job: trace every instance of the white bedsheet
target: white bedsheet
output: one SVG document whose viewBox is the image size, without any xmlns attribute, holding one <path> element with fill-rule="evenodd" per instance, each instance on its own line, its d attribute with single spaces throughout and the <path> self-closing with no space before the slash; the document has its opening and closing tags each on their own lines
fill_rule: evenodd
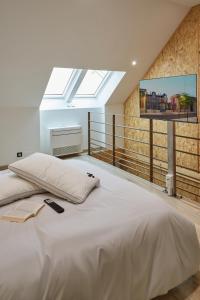
<svg viewBox="0 0 200 300">
<path fill-rule="evenodd" d="M 68 163 L 75 165 L 98 176 L 101 181 L 101 187 L 94 190 L 83 204 L 76 205 L 55 198 L 57 202 L 65 208 L 65 212 L 59 215 L 47 206 L 41 210 L 38 216 L 21 224 L 0 221 L 0 300 L 129 300 L 148 300 L 167 291 L 180 283 L 198 271 L 200 259 L 200 251 L 195 229 L 192 224 L 156 196 L 132 183 L 110 174 L 104 170 L 87 162 L 71 159 Z M 40 202 L 49 194 L 30 197 L 30 199 Z M 9 206 L 0 208 L 1 215 Z"/>
</svg>

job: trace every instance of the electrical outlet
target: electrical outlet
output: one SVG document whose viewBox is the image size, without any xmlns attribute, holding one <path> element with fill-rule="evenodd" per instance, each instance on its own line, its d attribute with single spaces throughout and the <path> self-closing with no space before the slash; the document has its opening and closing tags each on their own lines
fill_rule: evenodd
<svg viewBox="0 0 200 300">
<path fill-rule="evenodd" d="M 19 158 L 23 156 L 22 152 L 17 152 L 17 157 Z"/>
</svg>

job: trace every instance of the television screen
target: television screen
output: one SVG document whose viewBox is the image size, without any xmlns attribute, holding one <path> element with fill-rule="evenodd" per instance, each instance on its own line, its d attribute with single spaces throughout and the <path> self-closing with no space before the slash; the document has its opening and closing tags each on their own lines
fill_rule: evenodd
<svg viewBox="0 0 200 300">
<path fill-rule="evenodd" d="M 197 75 L 183 75 L 185 76 L 180 76 L 161 78 L 156 79 L 144 80 L 140 81 L 140 117 L 145 118 L 157 119 L 162 120 L 172 120 L 186 122 L 197 122 Z"/>
</svg>

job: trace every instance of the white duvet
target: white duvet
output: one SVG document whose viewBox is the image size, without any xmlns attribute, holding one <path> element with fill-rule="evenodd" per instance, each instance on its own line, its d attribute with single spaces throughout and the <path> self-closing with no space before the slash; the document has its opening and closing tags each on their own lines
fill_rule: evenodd
<svg viewBox="0 0 200 300">
<path fill-rule="evenodd" d="M 156 196 L 132 183 L 110 174 L 104 170 L 89 163 L 72 159 L 68 163 L 92 173 L 100 178 L 101 186 L 93 191 L 83 204 L 75 205 L 62 200 L 55 199 L 66 211 L 62 214 L 56 214 L 50 207 L 46 206 L 41 210 L 38 216 L 21 224 L 0 221 L 0 300 L 129 300 L 148 300 L 158 295 L 166 293 L 170 289 L 176 286 L 198 271 L 200 259 L 200 250 L 194 226 L 188 221 Z M 30 197 L 29 199 L 41 202 L 49 195 L 44 194 Z M 0 214 L 7 210 L 8 206 L 0 208 Z"/>
</svg>

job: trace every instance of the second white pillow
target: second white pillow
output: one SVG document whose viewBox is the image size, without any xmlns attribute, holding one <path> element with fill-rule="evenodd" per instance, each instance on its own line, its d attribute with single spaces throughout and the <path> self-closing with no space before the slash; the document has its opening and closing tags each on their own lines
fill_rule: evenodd
<svg viewBox="0 0 200 300">
<path fill-rule="evenodd" d="M 0 172 L 0 206 L 8 204 L 17 200 L 32 196 L 33 195 L 42 193 L 46 192 L 44 190 L 36 185 L 21 178 L 17 176 L 12 172 L 7 170 L 8 171 L 4 171 Z"/>
</svg>

